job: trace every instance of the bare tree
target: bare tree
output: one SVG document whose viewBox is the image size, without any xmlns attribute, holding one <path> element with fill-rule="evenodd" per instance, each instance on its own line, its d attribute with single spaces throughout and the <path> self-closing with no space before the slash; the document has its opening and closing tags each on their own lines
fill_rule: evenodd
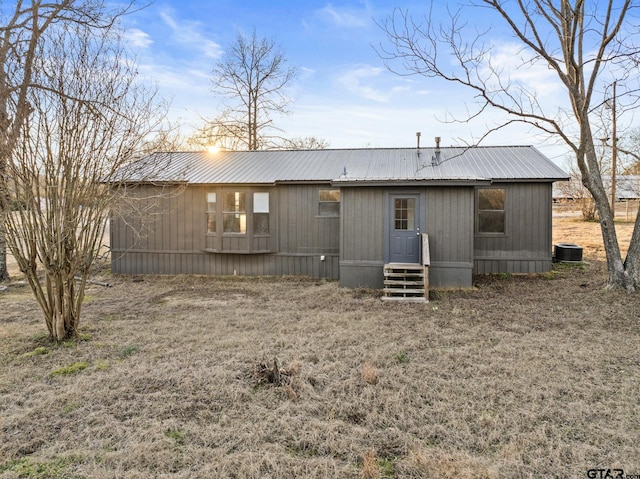
<svg viewBox="0 0 640 479">
<path fill-rule="evenodd" d="M 246 149 L 248 132 L 244 124 L 228 118 L 223 115 L 211 121 L 205 121 L 205 125 L 196 130 L 187 140 L 188 144 L 198 149 L 209 148 L 213 146 L 225 150 L 239 150 Z"/>
<path fill-rule="evenodd" d="M 98 254 L 109 210 L 113 207 L 121 172 L 141 150 L 150 134 L 159 126 L 163 112 L 154 99 L 154 93 L 137 84 L 135 66 L 124 53 L 118 30 L 112 26 L 95 30 L 85 24 L 64 22 L 49 29 L 34 52 L 32 81 L 39 87 L 26 91 L 26 97 L 30 110 L 7 165 L 8 183 L 20 206 L 6 218 L 8 244 L 30 286 L 43 313 L 51 339 L 59 341 L 74 336 L 77 332 L 85 288 L 90 270 Z"/>
<path fill-rule="evenodd" d="M 433 11 L 418 23 L 406 11 L 396 10 L 381 26 L 386 33 L 391 47 L 381 47 L 379 53 L 392 71 L 394 62 L 401 62 L 400 74 L 415 74 L 441 79 L 465 87 L 475 94 L 477 110 L 471 112 L 467 120 L 475 117 L 490 108 L 504 112 L 506 120 L 487 134 L 513 123 L 526 123 L 560 140 L 570 148 L 575 155 L 582 181 L 593 197 L 598 211 L 607 259 L 609 287 L 622 287 L 635 292 L 640 288 L 640 217 L 637 221 L 626 258 L 622 258 L 611 209 L 599 167 L 591 111 L 606 100 L 597 89 L 599 83 L 621 76 L 631 82 L 639 80 L 635 73 L 640 58 L 637 45 L 640 30 L 633 24 L 632 1 L 594 3 L 581 0 L 537 0 L 509 2 L 502 0 L 483 0 L 465 7 L 464 12 L 468 13 L 475 7 L 483 8 L 484 12 L 494 14 L 496 21 L 511 33 L 520 47 L 512 59 L 521 62 L 518 68 L 525 69 L 533 65 L 543 65 L 554 74 L 566 93 L 570 108 L 563 109 L 556 104 L 548 109 L 540 102 L 536 92 L 518 79 L 515 71 L 501 69 L 493 55 L 495 44 L 491 44 L 488 37 L 494 29 L 479 31 L 462 20 L 462 10 L 450 15 L 446 23 L 435 23 Z"/>
<path fill-rule="evenodd" d="M 188 145 L 192 148 L 197 149 L 207 149 L 214 147 L 217 149 L 234 151 L 243 149 L 246 145 L 244 132 L 237 123 L 231 122 L 227 122 L 222 118 L 218 118 L 212 121 L 207 121 L 203 127 L 196 130 L 187 140 Z M 292 138 L 273 137 L 268 149 L 300 150 L 305 149 L 324 149 L 329 148 L 330 144 L 325 139 L 313 136 Z"/>
<path fill-rule="evenodd" d="M 313 136 L 309 136 L 305 137 L 297 137 L 289 139 L 285 139 L 283 148 L 290 150 L 296 149 L 300 150 L 309 149 L 325 149 L 329 148 L 330 144 L 327 140 Z"/>
<path fill-rule="evenodd" d="M 91 28 L 108 27 L 112 22 L 131 8 L 132 2 L 117 11 L 109 11 L 101 0 L 55 0 L 44 2 L 40 0 L 20 0 L 4 5 L 0 4 L 0 195 L 4 198 L 3 205 L 7 205 L 7 164 L 14 151 L 31 108 L 28 96 L 29 90 L 39 87 L 34 80 L 34 65 L 37 59 L 37 51 L 41 46 L 45 34 L 53 25 L 68 24 L 81 24 Z M 8 278 L 6 255 L 5 227 L 4 218 L 6 210 L 0 208 L 0 281 Z"/>
<path fill-rule="evenodd" d="M 250 38 L 239 31 L 234 41 L 228 48 L 222 58 L 215 66 L 212 80 L 214 92 L 227 98 L 226 110 L 218 117 L 214 124 L 221 135 L 238 142 L 248 150 L 256 150 L 271 147 L 276 136 L 271 133 L 278 130 L 272 123 L 272 115 L 288 113 L 289 98 L 285 96 L 285 88 L 296 75 L 296 68 L 288 66 L 284 51 L 272 40 L 264 38 L 260 39 L 254 30 Z"/>
</svg>

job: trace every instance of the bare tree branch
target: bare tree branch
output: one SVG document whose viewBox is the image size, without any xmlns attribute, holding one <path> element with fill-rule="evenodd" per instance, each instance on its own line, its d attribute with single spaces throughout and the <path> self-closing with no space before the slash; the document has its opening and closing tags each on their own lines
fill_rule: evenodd
<svg viewBox="0 0 640 479">
<path fill-rule="evenodd" d="M 633 98 L 638 85 L 637 66 L 640 62 L 640 51 L 636 42 L 640 36 L 637 24 L 633 25 L 630 11 L 634 6 L 631 0 L 621 2 L 608 1 L 605 5 L 588 3 L 583 0 L 480 0 L 468 5 L 463 12 L 468 13 L 471 8 L 483 8 L 492 13 L 502 27 L 521 44 L 520 63 L 514 69 L 525 69 L 535 65 L 543 65 L 553 72 L 564 89 L 570 109 L 559 107 L 548 111 L 538 98 L 535 86 L 516 79 L 495 61 L 496 42 L 489 36 L 490 30 L 474 31 L 462 19 L 462 10 L 449 14 L 449 23 L 436 23 L 433 7 L 422 21 L 416 22 L 408 11 L 395 9 L 389 18 L 379 24 L 387 36 L 388 44 L 379 46 L 378 53 L 390 70 L 405 75 L 420 75 L 444 80 L 472 91 L 477 102 L 465 118 L 455 118 L 448 121 L 470 121 L 490 109 L 504 113 L 505 120 L 488 130 L 483 139 L 491 133 L 514 123 L 526 123 L 547 134 L 558 138 L 574 152 L 583 183 L 594 198 L 600 220 L 609 271 L 608 286 L 621 286 L 631 291 L 640 290 L 640 217 L 637 222 L 626 260 L 622 260 L 611 209 L 603 182 L 593 134 L 600 129 L 594 126 L 594 96 L 599 94 L 595 87 L 605 77 L 611 78 L 620 75 L 628 81 L 626 96 Z"/>
<path fill-rule="evenodd" d="M 31 89 L 38 87 L 33 84 L 34 66 L 37 59 L 37 52 L 43 43 L 46 32 L 54 27 L 72 24 L 81 25 L 92 30 L 110 29 L 120 17 L 134 10 L 134 1 L 125 2 L 115 9 L 106 6 L 102 0 L 65 0 L 53 1 L 31 0 L 19 0 L 13 5 L 0 6 L 0 197 L 4 198 L 1 205 L 6 204 L 9 192 L 7 186 L 7 163 L 12 156 L 28 117 L 33 111 L 28 99 Z M 8 277 L 6 262 L 6 244 L 4 219 L 7 211 L 0 208 L 0 282 Z"/>
<path fill-rule="evenodd" d="M 226 110 L 217 120 L 217 128 L 233 138 L 230 143 L 242 145 L 250 151 L 274 146 L 268 131 L 277 130 L 272 121 L 272 114 L 287 114 L 291 100 L 284 95 L 285 88 L 296 75 L 296 68 L 288 67 L 284 52 L 274 41 L 265 38 L 259 39 L 255 30 L 249 38 L 240 31 L 222 59 L 216 65 L 213 71 L 212 83 L 214 92 L 227 98 Z"/>
</svg>

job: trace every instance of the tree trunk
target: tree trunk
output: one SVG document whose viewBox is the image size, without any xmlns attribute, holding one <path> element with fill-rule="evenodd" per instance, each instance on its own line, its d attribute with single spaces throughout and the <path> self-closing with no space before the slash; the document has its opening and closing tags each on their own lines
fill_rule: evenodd
<svg viewBox="0 0 640 479">
<path fill-rule="evenodd" d="M 10 199 L 8 185 L 8 169 L 7 160 L 5 156 L 5 152 L 2 151 L 0 161 L 0 248 L 0 282 L 5 281 L 9 279 L 7 260 L 7 228 L 6 224 L 7 216 L 10 212 Z M 6 116 L 6 101 L 0 104 L 0 129 L 4 133 L 7 127 L 6 122 L 2 122 L 2 118 Z M 0 142 L 6 141 L 3 133 Z"/>
<path fill-rule="evenodd" d="M 7 263 L 7 250 L 6 237 L 5 218 L 6 212 L 2 211 L 2 207 L 0 205 L 0 282 L 7 280 L 9 277 Z"/>
<path fill-rule="evenodd" d="M 46 288 L 47 292 L 46 297 L 49 302 L 48 306 L 42 308 L 45 312 L 45 316 L 51 339 L 58 342 L 75 337 L 77 334 L 77 328 L 79 323 L 80 311 L 80 307 L 84 293 L 85 276 L 83 276 L 77 289 L 74 276 L 66 272 L 46 272 Z"/>
<path fill-rule="evenodd" d="M 640 214 L 636 220 L 632 237 L 626 259 L 623 261 L 618 239 L 611 207 L 609 205 L 604 188 L 593 188 L 592 194 L 600 196 L 596 201 L 600 218 L 600 223 L 608 270 L 607 288 L 622 288 L 630 292 L 637 292 L 640 286 Z"/>
<path fill-rule="evenodd" d="M 605 252 L 609 277 L 608 278 L 607 286 L 611 288 L 616 287 L 627 287 L 626 275 L 618 240 L 612 210 L 609 205 L 604 187 L 591 184 L 590 190 L 595 200 L 598 210 L 600 220 L 600 224 Z"/>
<path fill-rule="evenodd" d="M 581 123 L 581 132 L 583 148 L 577 152 L 577 163 L 581 172 L 583 185 L 587 188 L 593 197 L 599 216 L 603 243 L 605 250 L 608 274 L 607 288 L 623 288 L 634 292 L 639 277 L 631 278 L 624 265 L 615 227 L 614 217 L 612 208 L 616 205 L 610 205 L 608 196 L 603 183 L 593 142 L 593 137 L 589 123 L 585 117 Z M 583 111 L 581 100 L 576 94 L 573 100 L 577 112 Z"/>
<path fill-rule="evenodd" d="M 625 271 L 627 278 L 627 289 L 631 291 L 636 291 L 640 290 L 640 214 L 638 214 L 630 242 L 630 245 L 624 265 Z"/>
</svg>

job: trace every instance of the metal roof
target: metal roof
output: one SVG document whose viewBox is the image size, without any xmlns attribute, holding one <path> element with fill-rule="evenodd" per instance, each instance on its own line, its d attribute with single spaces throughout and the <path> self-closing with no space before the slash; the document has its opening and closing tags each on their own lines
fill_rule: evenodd
<svg viewBox="0 0 640 479">
<path fill-rule="evenodd" d="M 355 149 L 289 150 L 198 152 L 165 152 L 155 153 L 132 164 L 121 172 L 124 180 L 132 182 L 185 182 L 191 184 L 273 184 L 281 182 L 332 182 L 336 184 L 460 181 L 552 181 L 569 179 L 567 174 L 532 146 L 494 146 L 490 147 L 441 147 L 437 156 L 436 148 L 377 148 Z"/>
</svg>

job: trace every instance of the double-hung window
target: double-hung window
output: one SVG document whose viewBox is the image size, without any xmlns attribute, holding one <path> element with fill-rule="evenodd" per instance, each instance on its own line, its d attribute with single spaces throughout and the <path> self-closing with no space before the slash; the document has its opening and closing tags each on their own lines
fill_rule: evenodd
<svg viewBox="0 0 640 479">
<path fill-rule="evenodd" d="M 258 235 L 264 235 L 269 234 L 269 192 L 253 192 L 253 234 Z"/>
<path fill-rule="evenodd" d="M 223 192 L 223 232 L 228 233 L 247 234 L 246 192 L 235 191 Z"/>
<path fill-rule="evenodd" d="M 204 251 L 219 253 L 227 252 L 239 254 L 260 253 L 272 252 L 274 247 L 273 227 L 270 212 L 270 192 L 257 190 L 249 187 L 234 189 L 219 187 L 206 191 L 206 219 L 204 245 Z"/>
<path fill-rule="evenodd" d="M 207 233 L 211 233 L 215 234 L 217 231 L 217 194 L 214 192 L 207 192 L 207 210 L 206 214 L 207 222 Z"/>
<path fill-rule="evenodd" d="M 477 190 L 476 207 L 476 230 L 478 234 L 502 234 L 506 233 L 506 216 L 505 212 L 506 198 L 506 188 L 480 188 Z"/>
<path fill-rule="evenodd" d="M 319 189 L 318 217 L 340 217 L 340 189 Z"/>
</svg>

